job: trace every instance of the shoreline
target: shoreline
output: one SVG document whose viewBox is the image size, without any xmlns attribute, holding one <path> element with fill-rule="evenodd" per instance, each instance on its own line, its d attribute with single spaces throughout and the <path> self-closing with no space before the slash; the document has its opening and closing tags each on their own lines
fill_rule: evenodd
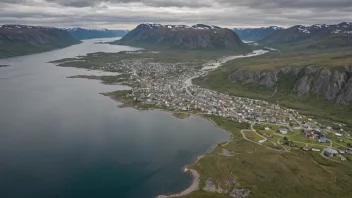
<svg viewBox="0 0 352 198">
<path fill-rule="evenodd" d="M 200 175 L 196 170 L 192 169 L 184 168 L 184 172 L 187 173 L 191 173 L 192 175 L 193 180 L 191 185 L 188 188 L 181 192 L 177 194 L 169 195 L 159 195 L 155 198 L 166 198 L 179 197 L 183 196 L 188 195 L 197 190 L 199 190 L 200 176 Z"/>
<path fill-rule="evenodd" d="M 168 198 L 179 197 L 183 196 L 188 195 L 200 189 L 199 184 L 200 186 L 200 174 L 194 169 L 187 168 L 195 164 L 196 164 L 209 153 L 215 150 L 220 143 L 223 147 L 233 141 L 233 136 L 231 132 L 220 127 L 216 123 L 216 122 L 204 116 L 205 115 L 190 112 L 186 112 L 190 115 L 197 116 L 208 121 L 212 123 L 214 127 L 216 127 L 225 131 L 229 134 L 229 141 L 219 143 L 212 146 L 203 154 L 197 157 L 196 158 L 193 163 L 184 166 L 183 173 L 190 173 L 192 176 L 192 182 L 190 186 L 186 189 L 178 193 L 170 195 L 159 195 L 155 198 Z M 139 105 L 128 104 L 129 102 L 117 97 L 112 96 L 110 91 L 110 93 L 102 93 L 100 94 L 106 96 L 115 101 L 122 104 L 117 106 L 120 108 L 133 108 L 137 110 L 143 111 L 147 110 L 162 111 L 167 112 L 172 114 L 176 112 L 170 110 L 157 108 L 152 108 L 142 109 L 137 106 Z M 270 51 L 261 50 L 257 50 L 253 52 L 255 53 L 239 56 L 233 56 L 223 57 L 221 62 L 218 63 L 215 67 L 209 68 L 203 65 L 202 71 L 210 69 L 215 69 L 222 66 L 225 63 L 231 60 L 256 56 L 258 56 L 266 53 Z M 192 85 L 193 85 L 192 80 L 200 76 L 201 75 L 197 75 L 190 78 L 185 81 L 186 87 Z M 89 79 L 98 80 L 100 79 L 90 78 Z"/>
<path fill-rule="evenodd" d="M 184 190 L 178 193 L 169 195 L 159 195 L 155 197 L 157 198 L 168 198 L 179 197 L 183 196 L 188 195 L 200 189 L 199 184 L 200 186 L 200 174 L 195 169 L 187 168 L 189 167 L 195 164 L 196 164 L 209 153 L 213 151 L 217 148 L 220 143 L 222 146 L 227 144 L 233 141 L 233 136 L 231 132 L 220 127 L 212 120 L 200 114 L 193 113 L 187 112 L 192 116 L 196 116 L 209 122 L 213 124 L 213 126 L 223 130 L 227 133 L 229 134 L 229 140 L 227 141 L 212 145 L 205 153 L 197 157 L 196 158 L 193 163 L 184 166 L 183 172 L 186 173 L 190 173 L 192 176 L 192 182 L 190 186 Z M 138 106 L 131 106 L 129 105 L 125 106 L 124 101 L 117 98 L 114 98 L 110 96 L 109 97 L 109 93 L 102 93 L 102 95 L 106 96 L 115 101 L 122 104 L 117 107 L 120 108 L 133 108 L 139 110 Z M 164 109 L 160 109 L 154 108 L 156 109 L 142 109 L 142 111 L 150 111 L 148 110 L 155 111 L 160 111 L 170 113 L 172 114 L 176 112 Z"/>
</svg>

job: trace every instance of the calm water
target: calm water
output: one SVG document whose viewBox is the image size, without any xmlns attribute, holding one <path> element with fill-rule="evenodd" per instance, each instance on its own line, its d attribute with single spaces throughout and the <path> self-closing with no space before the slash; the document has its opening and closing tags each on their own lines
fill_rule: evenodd
<svg viewBox="0 0 352 198">
<path fill-rule="evenodd" d="M 48 63 L 48 61 L 100 51 L 113 52 L 134 49 L 129 47 L 104 45 L 94 45 L 94 40 L 88 40 L 82 44 L 59 50 L 40 54 L 0 60 L 0 64 L 7 64 L 12 66 L 0 68 L 0 198 L 7 198 L 145 198 L 154 197 L 159 194 L 175 193 L 184 190 L 191 182 L 191 176 L 180 171 L 183 166 L 192 162 L 194 158 L 203 153 L 213 145 L 228 140 L 227 133 L 214 127 L 211 123 L 197 117 L 181 120 L 174 118 L 170 113 L 155 111 L 141 112 L 130 108 L 126 109 L 118 109 L 116 102 L 98 93 L 107 92 L 127 88 L 122 86 L 109 86 L 101 84 L 97 81 L 82 79 L 69 79 L 65 77 L 80 74 L 88 74 L 103 75 L 105 72 L 88 71 L 72 68 L 61 68 Z"/>
</svg>

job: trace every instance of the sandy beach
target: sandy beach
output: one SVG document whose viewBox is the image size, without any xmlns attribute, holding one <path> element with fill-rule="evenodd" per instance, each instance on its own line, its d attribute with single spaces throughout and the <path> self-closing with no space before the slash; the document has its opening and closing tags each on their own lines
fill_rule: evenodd
<svg viewBox="0 0 352 198">
<path fill-rule="evenodd" d="M 191 186 L 185 190 L 177 194 L 171 195 L 160 195 L 156 198 L 165 198 L 178 197 L 182 196 L 187 195 L 199 189 L 200 176 L 198 172 L 197 171 L 193 169 L 189 169 L 185 168 L 184 171 L 185 172 L 189 172 L 191 173 L 193 177 L 193 181 Z"/>
<path fill-rule="evenodd" d="M 188 172 L 192 174 L 193 178 L 193 181 L 190 187 L 189 187 L 183 191 L 177 194 L 171 195 L 160 195 L 156 197 L 158 198 L 165 198 L 178 197 L 182 196 L 187 195 L 199 189 L 200 178 L 200 174 L 196 171 L 197 170 L 191 169 L 186 168 L 190 166 L 191 165 L 187 165 L 184 169 L 184 172 Z M 197 159 L 193 164 L 199 163 L 197 162 L 205 156 L 203 155 L 202 155 L 197 158 Z"/>
</svg>

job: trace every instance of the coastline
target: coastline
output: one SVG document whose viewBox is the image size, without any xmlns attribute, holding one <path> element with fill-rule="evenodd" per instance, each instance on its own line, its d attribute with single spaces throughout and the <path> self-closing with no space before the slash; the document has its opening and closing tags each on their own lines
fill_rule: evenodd
<svg viewBox="0 0 352 198">
<path fill-rule="evenodd" d="M 195 164 L 196 164 L 209 153 L 215 150 L 219 144 L 214 144 L 216 145 L 211 146 L 205 153 L 197 157 L 195 161 L 192 163 L 184 166 L 184 168 L 183 172 L 186 173 L 190 173 L 192 176 L 192 182 L 190 186 L 186 189 L 178 193 L 169 195 L 159 195 L 155 197 L 157 198 L 170 198 L 179 197 L 183 196 L 188 195 L 198 190 L 199 190 L 200 180 L 200 174 L 194 169 L 187 168 L 189 167 Z M 138 106 L 128 105 L 125 104 L 126 101 L 124 101 L 118 98 L 113 97 L 107 93 L 102 93 L 102 95 L 106 96 L 115 101 L 122 104 L 117 107 L 122 108 L 133 108 L 139 110 L 143 110 L 162 111 L 170 113 L 176 113 L 173 111 L 158 108 L 142 109 L 138 108 Z M 190 113 L 188 112 L 190 115 L 197 116 L 210 122 L 215 126 L 213 127 L 217 127 L 224 130 L 225 131 L 229 134 L 229 140 L 226 142 L 221 142 L 224 143 L 226 145 L 232 141 L 233 141 L 233 136 L 231 132 L 220 127 L 212 120 L 211 119 L 199 114 L 194 113 Z"/>
<path fill-rule="evenodd" d="M 184 171 L 184 172 L 188 172 L 192 174 L 193 180 L 191 186 L 186 189 L 183 191 L 177 194 L 171 195 L 160 195 L 156 197 L 158 198 L 166 198 L 179 197 L 184 196 L 190 194 L 195 191 L 198 190 L 199 190 L 200 176 L 200 175 L 196 170 L 192 169 L 185 168 Z"/>
<path fill-rule="evenodd" d="M 212 146 L 203 154 L 197 157 L 192 164 L 183 166 L 185 167 L 183 171 L 184 173 L 188 173 L 192 174 L 192 182 L 190 186 L 186 189 L 177 194 L 167 195 L 159 195 L 155 198 L 166 198 L 179 197 L 183 196 L 188 195 L 200 189 L 199 184 L 200 186 L 200 174 L 194 169 L 187 168 L 197 163 L 204 157 L 209 153 L 215 150 L 219 145 L 224 146 L 228 144 L 233 141 L 233 136 L 231 132 L 217 125 L 216 122 L 202 114 L 198 114 L 193 112 L 184 112 L 192 115 L 197 116 L 210 122 L 216 127 L 225 130 L 229 135 L 229 140 L 226 142 L 219 143 Z M 132 101 L 127 100 L 119 96 L 113 95 L 114 91 L 109 93 L 102 93 L 100 94 L 108 97 L 116 102 L 121 103 L 117 108 L 133 108 L 141 111 L 150 110 L 154 110 L 167 112 L 172 114 L 176 112 L 174 111 L 151 106 L 146 107 L 140 106 Z M 225 63 L 231 60 L 249 57 L 258 56 L 266 53 L 270 51 L 258 50 L 253 52 L 255 53 L 239 56 L 231 56 L 223 57 L 223 60 L 216 65 L 210 68 L 203 65 L 202 71 L 215 69 L 222 66 Z M 197 75 L 190 78 L 185 81 L 186 87 L 192 85 L 192 80 L 200 76 L 201 75 Z M 91 77 L 87 79 L 102 80 Z M 124 82 L 119 82 L 115 84 L 120 85 Z M 104 84 L 110 84 L 112 83 L 107 83 L 101 82 Z M 129 91 L 127 90 L 119 90 L 122 91 Z M 74 77 L 83 78 L 78 76 Z"/>
</svg>

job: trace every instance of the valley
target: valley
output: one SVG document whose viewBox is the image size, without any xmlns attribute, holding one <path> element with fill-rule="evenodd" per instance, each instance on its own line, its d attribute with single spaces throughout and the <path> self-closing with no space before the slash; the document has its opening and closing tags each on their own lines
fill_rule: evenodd
<svg viewBox="0 0 352 198">
<path fill-rule="evenodd" d="M 301 0 L 297 1 L 279 0 L 264 1 L 254 0 L 194 0 L 190 1 L 146 0 L 5 0 L 0 2 L 0 194 L 1 198 L 352 198 L 352 0 Z"/>
<path fill-rule="evenodd" d="M 292 197 L 312 195 L 327 197 L 333 195 L 342 197 L 350 193 L 346 186 L 351 185 L 347 181 L 352 176 L 350 170 L 352 163 L 351 158 L 347 152 L 352 143 L 351 136 L 351 128 L 342 122 L 335 122 L 315 116 L 311 116 L 301 109 L 295 110 L 272 100 L 263 100 L 250 95 L 246 96 L 225 90 L 212 87 L 214 82 L 232 83 L 227 78 L 235 68 L 233 64 L 247 63 L 254 67 L 253 60 L 262 63 L 268 57 L 276 56 L 277 51 L 245 56 L 232 60 L 214 53 L 194 52 L 185 53 L 176 50 L 160 51 L 141 50 L 136 52 L 104 53 L 95 53 L 84 56 L 53 61 L 57 66 L 74 67 L 123 73 L 122 76 L 99 78 L 103 83 L 127 85 L 133 88 L 129 90 L 119 91 L 103 94 L 121 103 L 120 108 L 131 107 L 142 110 L 148 110 L 155 109 L 173 112 L 175 116 L 186 120 L 189 114 L 197 115 L 210 120 L 216 125 L 226 130 L 233 136 L 228 143 L 220 144 L 189 167 L 200 174 L 199 190 L 181 194 L 185 197 L 247 197 L 270 197 L 277 196 Z M 333 158 L 325 157 L 325 151 L 328 147 L 343 152 Z M 321 188 L 332 186 L 339 190 L 322 191 Z M 310 137 L 304 137 L 307 132 L 318 134 Z M 330 182 L 329 177 L 339 178 L 334 182 Z M 327 138 L 327 142 L 323 143 L 318 142 L 323 138 Z M 319 182 L 308 191 L 307 187 Z M 296 187 L 288 189 L 294 182 Z M 242 91 L 238 93 L 250 93 L 251 89 L 246 92 Z M 276 60 L 276 64 L 285 64 Z M 246 65 L 242 65 L 247 69 L 252 70 Z M 343 131 L 342 136 L 335 136 Z M 84 78 L 93 78 L 88 76 L 80 76 Z M 275 180 L 275 185 L 269 183 Z M 297 180 L 304 181 L 300 184 Z"/>
</svg>

